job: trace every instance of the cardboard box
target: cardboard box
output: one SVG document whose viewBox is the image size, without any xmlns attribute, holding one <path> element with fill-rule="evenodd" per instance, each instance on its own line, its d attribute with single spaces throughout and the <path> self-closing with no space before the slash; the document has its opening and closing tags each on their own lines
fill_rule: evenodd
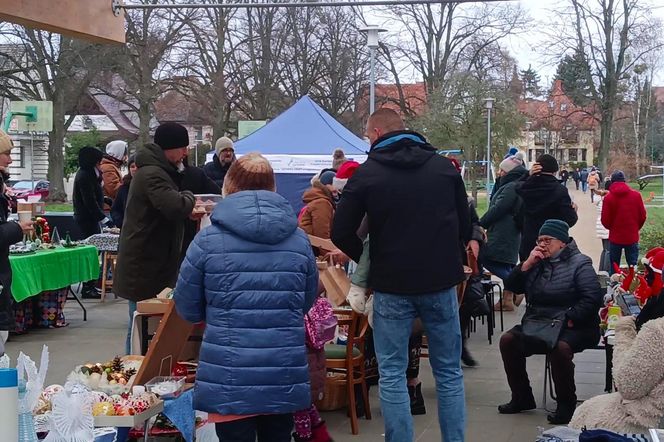
<svg viewBox="0 0 664 442">
<path fill-rule="evenodd" d="M 174 302 L 170 299 L 156 298 L 146 300 L 137 302 L 137 310 L 139 313 L 152 314 L 165 314 L 168 309 L 170 304 Z"/>
<path fill-rule="evenodd" d="M 45 203 L 40 201 L 41 202 L 35 202 L 31 203 L 25 202 L 18 202 L 17 207 L 17 212 L 21 212 L 28 211 L 32 212 L 33 217 L 39 216 L 43 216 L 45 213 Z"/>
</svg>

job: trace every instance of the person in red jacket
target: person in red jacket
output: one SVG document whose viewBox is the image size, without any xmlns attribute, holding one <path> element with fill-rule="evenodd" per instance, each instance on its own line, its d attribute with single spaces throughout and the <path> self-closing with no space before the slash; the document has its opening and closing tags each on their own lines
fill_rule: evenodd
<svg viewBox="0 0 664 442">
<path fill-rule="evenodd" d="M 627 264 L 632 267 L 637 265 L 639 250 L 639 232 L 646 220 L 646 210 L 640 193 L 630 188 L 625 181 L 625 176 L 622 171 L 618 170 L 611 175 L 611 184 L 609 188 L 609 193 L 604 199 L 601 216 L 602 225 L 609 230 L 609 251 L 613 271 L 615 262 L 619 266 L 624 248 Z"/>
</svg>

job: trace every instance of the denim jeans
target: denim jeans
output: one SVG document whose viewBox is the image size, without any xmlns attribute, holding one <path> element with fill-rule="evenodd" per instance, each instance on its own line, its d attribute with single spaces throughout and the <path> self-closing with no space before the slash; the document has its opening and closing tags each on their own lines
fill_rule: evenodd
<svg viewBox="0 0 664 442">
<path fill-rule="evenodd" d="M 614 273 L 613 268 L 613 263 L 617 263 L 619 267 L 620 266 L 623 248 L 625 251 L 626 262 L 630 266 L 636 266 L 638 261 L 639 249 L 639 244 L 635 243 L 630 245 L 621 245 L 611 242 L 609 244 L 609 250 L 612 269 L 611 273 Z"/>
<path fill-rule="evenodd" d="M 374 296 L 374 341 L 380 375 L 379 386 L 379 393 L 385 424 L 385 437 L 387 442 L 409 442 L 413 440 L 413 422 L 410 410 L 410 403 L 405 374 L 408 362 L 408 344 L 414 320 L 417 316 L 422 320 L 429 345 L 429 358 L 435 380 L 438 399 L 438 415 L 441 432 L 446 442 L 459 442 L 464 440 L 466 414 L 464 392 L 463 375 L 460 364 L 462 340 L 459 322 L 456 288 L 452 287 L 437 293 L 417 295 L 401 295 L 376 292 Z"/>
<path fill-rule="evenodd" d="M 220 442 L 255 442 L 256 438 L 260 442 L 291 442 L 291 432 L 293 428 L 293 414 L 273 414 L 271 415 L 261 415 L 242 419 L 234 421 L 216 424 L 216 432 Z"/>
<path fill-rule="evenodd" d="M 485 259 L 481 261 L 482 266 L 488 270 L 494 275 L 504 281 L 509 275 L 513 271 L 514 265 L 506 263 Z"/>
<path fill-rule="evenodd" d="M 587 192 L 588 184 L 586 181 L 583 181 L 581 182 L 582 186 L 582 190 L 585 194 Z"/>
<path fill-rule="evenodd" d="M 127 355 L 131 354 L 131 341 L 132 341 L 131 337 L 133 322 L 134 313 L 137 307 L 137 303 L 132 300 L 128 301 L 129 317 L 128 328 L 126 340 L 126 348 L 125 350 Z"/>
</svg>

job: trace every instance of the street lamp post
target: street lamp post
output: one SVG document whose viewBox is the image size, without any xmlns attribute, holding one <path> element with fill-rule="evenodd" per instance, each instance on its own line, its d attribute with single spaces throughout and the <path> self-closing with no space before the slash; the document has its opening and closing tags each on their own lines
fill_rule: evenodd
<svg viewBox="0 0 664 442">
<path fill-rule="evenodd" d="M 375 53 L 379 46 L 379 33 L 386 32 L 386 30 L 374 25 L 368 25 L 365 27 L 360 29 L 361 32 L 366 33 L 367 37 L 367 47 L 369 48 L 370 56 L 370 101 L 369 106 L 370 110 L 369 115 L 373 114 L 375 110 Z"/>
<path fill-rule="evenodd" d="M 491 159 L 491 113 L 495 99 L 493 98 L 485 98 L 486 106 L 488 113 L 487 136 L 487 178 L 486 183 L 487 195 L 487 199 L 490 199 L 491 194 L 490 189 L 490 180 L 492 164 Z"/>
</svg>

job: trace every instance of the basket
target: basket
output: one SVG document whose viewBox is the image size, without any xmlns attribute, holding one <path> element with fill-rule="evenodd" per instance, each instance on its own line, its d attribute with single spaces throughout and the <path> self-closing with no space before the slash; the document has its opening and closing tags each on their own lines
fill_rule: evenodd
<svg viewBox="0 0 664 442">
<path fill-rule="evenodd" d="M 347 392 L 345 375 L 341 374 L 328 372 L 325 382 L 323 399 L 315 402 L 316 408 L 321 411 L 334 411 L 347 407 Z"/>
</svg>

